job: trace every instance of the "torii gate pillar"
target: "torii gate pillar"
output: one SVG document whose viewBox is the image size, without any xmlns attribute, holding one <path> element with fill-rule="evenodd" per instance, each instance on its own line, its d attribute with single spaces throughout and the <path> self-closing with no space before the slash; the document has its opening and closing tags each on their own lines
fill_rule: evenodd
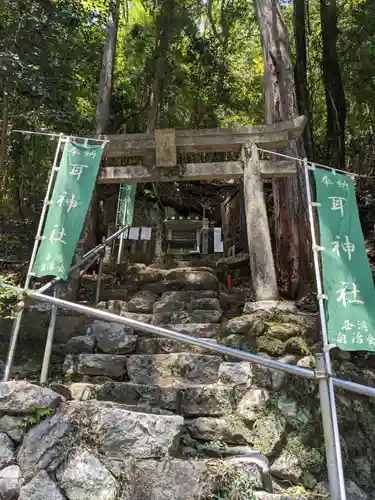
<svg viewBox="0 0 375 500">
<path fill-rule="evenodd" d="M 252 143 L 250 155 L 250 145 L 243 146 L 242 153 L 244 165 L 244 177 L 243 182 L 247 232 L 250 262 L 252 284 L 256 297 L 256 301 L 275 300 L 279 299 L 275 267 L 271 243 L 271 238 L 264 195 L 263 182 L 259 167 L 259 155 L 257 146 Z"/>
</svg>

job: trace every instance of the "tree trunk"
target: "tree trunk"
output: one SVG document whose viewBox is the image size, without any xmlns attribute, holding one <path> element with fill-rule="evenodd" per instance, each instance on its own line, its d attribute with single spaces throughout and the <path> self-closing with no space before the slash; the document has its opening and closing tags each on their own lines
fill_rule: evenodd
<svg viewBox="0 0 375 500">
<path fill-rule="evenodd" d="M 304 279 L 309 279 L 311 275 L 311 268 L 309 256 L 310 240 L 307 219 L 307 204 L 303 173 L 300 167 L 297 177 L 280 179 L 273 181 L 273 187 L 275 211 L 275 252 L 281 290 L 291 298 L 296 296 L 300 282 Z M 264 61 L 264 88 L 265 116 L 267 124 L 288 120 L 298 115 L 298 109 L 291 54 L 287 31 L 282 18 L 279 4 L 277 0 L 254 0 L 254 4 L 260 29 Z M 304 156 L 304 150 L 302 142 L 292 141 L 288 152 L 296 156 Z"/>
<path fill-rule="evenodd" d="M 97 102 L 95 131 L 96 135 L 101 135 L 106 134 L 110 119 L 110 111 L 113 75 L 115 64 L 116 49 L 119 17 L 120 0 L 110 0 L 108 16 L 107 35 L 103 51 L 98 97 Z M 98 233 L 100 214 L 100 203 L 96 185 L 93 191 L 89 208 L 86 215 L 83 231 L 74 256 L 73 264 L 81 260 L 82 256 L 99 243 L 100 239 Z M 78 290 L 79 272 L 78 270 L 69 280 L 67 291 L 69 298 L 75 301 Z"/>
<path fill-rule="evenodd" d="M 147 132 L 154 133 L 157 126 L 157 122 L 159 113 L 159 107 L 163 97 L 163 90 L 166 77 L 168 52 L 171 29 L 167 22 L 168 16 L 173 15 L 174 0 L 169 1 L 165 1 L 157 17 L 157 29 L 158 31 L 154 53 L 151 75 L 151 81 L 147 114 Z M 160 264 L 164 262 L 163 241 L 163 221 L 164 217 L 163 208 L 158 202 L 158 212 L 159 214 L 156 231 L 156 240 L 154 254 L 154 258 L 155 262 Z M 144 158 L 145 165 L 152 166 L 154 163 L 154 158 L 152 154 Z M 153 189 L 156 199 L 160 200 L 158 192 L 159 190 L 157 184 L 153 183 Z"/>
<path fill-rule="evenodd" d="M 106 133 L 109 123 L 113 75 L 115 64 L 116 48 L 119 16 L 120 0 L 110 0 L 108 17 L 107 34 L 106 40 L 103 51 L 98 97 L 97 102 L 95 131 L 96 135 L 102 135 Z M 82 237 L 84 250 L 86 252 L 92 247 L 99 243 L 98 232 L 100 212 L 99 207 L 99 197 L 96 186 L 93 192 L 89 209 L 87 213 Z"/>
<path fill-rule="evenodd" d="M 311 122 L 310 117 L 310 102 L 307 81 L 307 63 L 306 40 L 306 17 L 305 0 L 294 0 L 294 32 L 296 47 L 295 79 L 296 91 L 299 114 L 307 117 L 309 121 L 305 128 L 303 135 L 305 149 L 307 154 L 307 157 L 311 159 L 314 157 L 314 147 Z"/>
<path fill-rule="evenodd" d="M 345 135 L 346 113 L 346 105 L 344 88 L 338 61 L 337 46 L 338 31 L 337 26 L 337 11 L 336 0 L 320 0 L 320 12 L 322 32 L 323 52 L 323 79 L 325 88 L 325 92 L 327 112 L 327 132 L 326 136 L 327 146 L 327 159 L 332 166 L 340 167 L 345 167 Z"/>
<path fill-rule="evenodd" d="M 106 134 L 109 122 L 113 75 L 115 64 L 117 38 L 119 17 L 120 0 L 110 0 L 107 33 L 107 37 L 103 53 L 100 79 L 99 92 L 97 103 L 96 116 L 96 134 L 99 135 Z"/>
<path fill-rule="evenodd" d="M 0 172 L 2 179 L 0 187 L 2 192 L 5 193 L 6 189 L 7 172 L 5 170 L 5 162 L 7 147 L 8 121 L 9 94 L 5 83 L 4 81 L 3 90 L 3 97 L 2 101 L 3 107 L 2 111 L 1 134 L 0 157 Z"/>
</svg>

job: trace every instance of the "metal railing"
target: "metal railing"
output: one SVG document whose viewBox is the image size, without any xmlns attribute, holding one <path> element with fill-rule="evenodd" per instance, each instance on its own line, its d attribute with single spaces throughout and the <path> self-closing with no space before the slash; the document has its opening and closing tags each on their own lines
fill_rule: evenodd
<svg viewBox="0 0 375 500">
<path fill-rule="evenodd" d="M 95 297 L 96 305 L 99 300 L 101 282 L 102 280 L 104 251 L 115 239 L 120 237 L 128 227 L 123 227 L 107 238 L 94 248 L 85 254 L 80 261 L 75 264 L 70 268 L 68 278 L 75 272 L 81 269 L 80 276 L 99 259 L 99 263 L 98 276 Z M 17 345 L 21 323 L 23 315 L 23 306 L 22 302 L 17 305 L 19 310 L 14 321 L 12 331 L 4 373 L 3 381 L 9 380 L 13 363 L 15 352 Z M 50 321 L 47 334 L 46 344 L 42 366 L 40 382 L 47 383 L 49 365 L 51 356 L 54 332 L 58 307 L 57 305 L 52 308 Z M 54 298 L 58 300 L 59 298 L 61 279 L 56 277 L 36 291 L 40 294 L 44 293 L 52 288 L 54 291 Z M 24 289 L 13 287 L 18 293 L 29 293 L 28 288 L 32 275 L 31 271 L 34 260 L 33 257 L 30 262 Z M 0 286 L 10 287 L 5 283 L 0 283 Z M 32 254 L 35 258 L 36 251 Z M 43 298 L 48 296 L 41 295 Z"/>
<path fill-rule="evenodd" d="M 324 354 L 320 353 L 317 356 L 317 370 L 313 370 L 271 359 L 264 358 L 258 355 L 236 349 L 204 339 L 190 336 L 179 332 L 158 326 L 144 323 L 134 319 L 114 314 L 107 311 L 72 302 L 53 296 L 48 296 L 38 291 L 26 290 L 0 282 L 0 286 L 9 288 L 16 292 L 25 294 L 24 307 L 28 299 L 52 305 L 51 320 L 48 332 L 40 382 L 44 384 L 47 380 L 49 357 L 51 351 L 57 311 L 59 307 L 106 321 L 116 322 L 132 327 L 136 330 L 146 333 L 197 346 L 210 351 L 255 364 L 273 370 L 279 371 L 318 382 L 320 395 L 322 417 L 330 490 L 332 500 L 341 500 L 337 479 L 337 463 L 335 459 L 335 445 L 332 418 L 330 410 L 330 396 L 328 383 L 330 379 L 335 387 L 366 396 L 375 397 L 375 388 L 368 387 L 357 383 L 332 377 L 327 372 Z M 8 355 L 7 368 L 8 377 L 12 366 L 12 359 Z M 4 380 L 8 379 L 4 375 Z"/>
</svg>

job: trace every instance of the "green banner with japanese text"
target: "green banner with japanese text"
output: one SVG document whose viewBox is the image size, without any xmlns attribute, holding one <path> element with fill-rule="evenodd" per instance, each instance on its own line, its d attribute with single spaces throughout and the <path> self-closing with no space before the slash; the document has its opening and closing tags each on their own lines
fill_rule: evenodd
<svg viewBox="0 0 375 500">
<path fill-rule="evenodd" d="M 67 279 L 77 243 L 79 239 L 91 198 L 103 152 L 102 144 L 93 146 L 78 144 L 68 140 L 65 144 L 58 171 L 44 228 L 41 242 L 32 271 L 35 276 L 56 276 L 62 279 Z"/>
<path fill-rule="evenodd" d="M 349 351 L 353 350 L 375 351 L 375 291 L 372 275 L 367 256 L 357 205 L 354 183 L 350 177 L 330 171 L 316 168 L 314 172 L 316 187 L 320 233 L 320 238 L 324 291 L 326 297 L 327 327 L 329 344 L 334 344 L 341 349 Z"/>
<path fill-rule="evenodd" d="M 136 192 L 137 188 L 137 183 L 125 183 L 120 186 L 119 195 L 118 209 L 117 218 L 117 225 L 122 226 L 131 226 L 133 221 L 135 201 Z"/>
</svg>

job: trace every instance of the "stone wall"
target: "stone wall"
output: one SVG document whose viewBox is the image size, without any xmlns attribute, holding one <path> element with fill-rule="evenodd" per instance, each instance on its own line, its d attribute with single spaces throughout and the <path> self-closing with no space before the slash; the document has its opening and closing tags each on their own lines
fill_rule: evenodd
<svg viewBox="0 0 375 500">
<path fill-rule="evenodd" d="M 22 381 L 0 384 L 0 492 L 6 500 L 31 498 L 39 500 L 38 491 L 56 500 L 87 500 L 101 498 L 112 500 L 178 500 L 317 499 L 328 498 L 326 466 L 319 398 L 316 383 L 233 359 L 227 359 L 209 350 L 143 334 L 123 325 L 76 317 L 62 311 L 61 335 L 54 346 L 53 382 L 48 390 Z M 103 291 L 100 308 L 149 323 L 160 324 L 170 329 L 308 368 L 314 368 L 316 352 L 321 350 L 318 316 L 284 304 L 283 310 L 263 310 L 259 304 L 246 303 L 240 316 L 226 318 L 228 295 L 222 291 L 213 268 L 163 270 L 139 265 L 128 268 L 119 286 Z M 368 399 L 337 390 L 337 400 L 348 500 L 370 500 L 375 498 L 375 464 L 372 451 L 375 444 L 374 404 Z M 336 375 L 375 387 L 375 375 L 368 360 L 345 353 L 333 353 Z M 42 338 L 46 331 L 45 323 L 33 326 Z M 31 380 L 39 372 L 35 368 L 22 374 Z M 34 310 L 30 313 L 46 318 L 48 313 Z"/>
</svg>

